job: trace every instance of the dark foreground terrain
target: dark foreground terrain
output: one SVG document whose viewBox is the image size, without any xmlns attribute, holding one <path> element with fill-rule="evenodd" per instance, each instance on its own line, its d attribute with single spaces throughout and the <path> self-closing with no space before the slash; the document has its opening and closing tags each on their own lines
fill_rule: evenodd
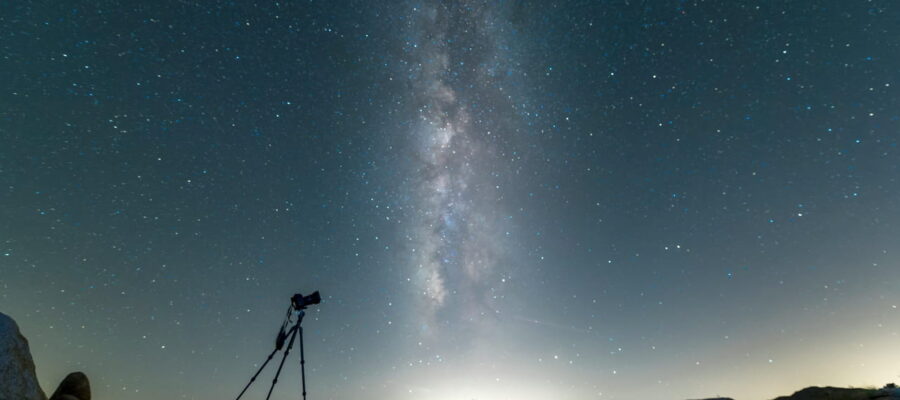
<svg viewBox="0 0 900 400">
<path fill-rule="evenodd" d="M 30 352 L 27 339 L 21 334 L 15 321 L 4 314 L 0 313 L 0 399 L 30 400 L 49 400 L 38 383 L 35 375 L 35 369 Z M 808 387 L 789 396 L 782 396 L 773 400 L 900 400 L 900 390 L 893 384 L 888 384 L 884 388 L 878 389 L 839 388 L 833 387 Z M 49 398 L 51 400 L 91 400 L 90 386 L 87 377 L 79 372 L 73 372 L 67 376 Z M 733 400 L 732 398 L 718 397 L 703 400 Z"/>
</svg>

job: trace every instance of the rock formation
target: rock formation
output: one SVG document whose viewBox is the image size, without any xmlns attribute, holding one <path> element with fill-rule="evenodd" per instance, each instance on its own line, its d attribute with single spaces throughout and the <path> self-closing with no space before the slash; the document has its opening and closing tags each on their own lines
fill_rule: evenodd
<svg viewBox="0 0 900 400">
<path fill-rule="evenodd" d="M 17 325 L 13 319 L 4 314 L 0 313 L 0 400 L 46 400 L 46 396 L 39 386 L 35 373 L 35 368 L 29 348 L 28 342 L 21 334 Z"/>
<path fill-rule="evenodd" d="M 0 400 L 48 400 L 39 385 L 35 373 L 35 366 L 29 349 L 28 342 L 21 334 L 15 320 L 0 312 Z M 49 400 L 91 400 L 91 395 L 89 381 L 82 372 L 72 372 L 64 379 Z"/>
<path fill-rule="evenodd" d="M 50 398 L 50 400 L 91 400 L 91 394 L 89 382 L 86 376 L 80 372 L 74 372 L 67 375 Z"/>
</svg>

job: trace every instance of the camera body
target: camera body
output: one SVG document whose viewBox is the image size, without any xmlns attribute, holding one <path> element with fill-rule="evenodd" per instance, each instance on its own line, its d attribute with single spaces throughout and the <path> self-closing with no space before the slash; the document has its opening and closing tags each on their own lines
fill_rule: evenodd
<svg viewBox="0 0 900 400">
<path fill-rule="evenodd" d="M 293 308 L 297 310 L 302 310 L 311 305 L 319 304 L 321 301 L 321 297 L 318 290 L 312 293 L 312 294 L 305 296 L 299 293 L 295 294 L 291 299 Z"/>
</svg>

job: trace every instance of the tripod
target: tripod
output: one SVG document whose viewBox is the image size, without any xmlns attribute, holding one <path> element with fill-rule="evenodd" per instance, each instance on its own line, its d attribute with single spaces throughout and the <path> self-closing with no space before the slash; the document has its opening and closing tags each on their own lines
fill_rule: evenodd
<svg viewBox="0 0 900 400">
<path fill-rule="evenodd" d="M 291 320 L 291 314 L 295 309 L 295 305 L 288 308 L 287 314 L 276 339 L 276 347 L 268 356 L 266 360 L 255 373 L 237 397 L 236 400 L 239 400 L 277 352 L 281 350 L 284 345 L 285 340 L 290 337 L 288 344 L 266 397 L 266 400 L 269 400 L 285 362 L 293 346 L 295 340 L 299 335 L 300 341 L 300 356 L 302 391 L 303 400 L 306 400 L 305 369 L 305 365 L 303 339 L 303 329 L 301 325 L 305 312 L 305 306 L 296 309 L 297 313 L 297 318 L 296 322 L 289 330 L 285 331 Z"/>
</svg>

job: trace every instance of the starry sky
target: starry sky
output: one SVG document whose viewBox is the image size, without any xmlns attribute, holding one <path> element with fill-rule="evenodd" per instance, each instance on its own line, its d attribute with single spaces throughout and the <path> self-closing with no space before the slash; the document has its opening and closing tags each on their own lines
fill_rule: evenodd
<svg viewBox="0 0 900 400">
<path fill-rule="evenodd" d="M 7 1 L 0 6 L 0 311 L 15 317 L 30 343 L 45 392 L 74 369 L 88 373 L 97 399 L 233 399 L 270 351 L 291 294 L 320 290 L 324 299 L 304 319 L 310 399 L 494 400 L 683 398 L 726 395 L 742 400 L 771 398 L 811 385 L 878 385 L 900 380 L 900 148 L 900 4 L 886 0 L 767 1 L 633 0 L 585 1 L 258 1 L 190 0 L 148 1 Z M 299 398 L 299 364 L 293 352 L 272 398 Z M 263 398 L 275 369 L 270 366 L 244 398 Z"/>
</svg>

